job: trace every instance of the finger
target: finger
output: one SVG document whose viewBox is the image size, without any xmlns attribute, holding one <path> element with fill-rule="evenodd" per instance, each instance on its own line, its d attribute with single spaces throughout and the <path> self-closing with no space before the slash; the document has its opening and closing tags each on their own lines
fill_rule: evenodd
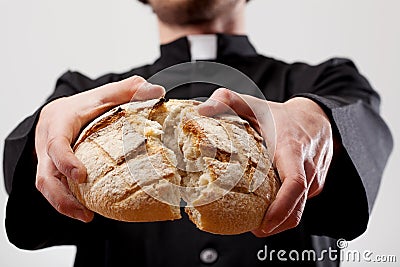
<svg viewBox="0 0 400 267">
<path fill-rule="evenodd" d="M 67 185 L 61 181 L 57 176 L 56 178 L 57 171 L 54 166 L 52 168 L 50 163 L 45 164 L 41 163 L 38 166 L 36 182 L 36 187 L 53 207 L 60 213 L 72 218 L 80 220 L 84 222 L 89 222 L 94 218 L 94 213 L 86 208 L 80 203 L 77 200 L 71 193 Z"/>
<path fill-rule="evenodd" d="M 144 100 L 161 97 L 165 95 L 165 90 L 162 86 L 156 85 L 149 83 L 143 78 L 139 76 L 132 76 L 132 77 L 116 82 L 110 83 L 97 88 L 93 90 L 87 91 L 91 96 L 96 98 L 100 101 L 104 103 L 108 103 L 113 105 L 117 105 L 128 102 L 133 99 L 136 100 Z"/>
<path fill-rule="evenodd" d="M 87 174 L 86 169 L 82 162 L 76 157 L 71 148 L 70 141 L 65 137 L 58 135 L 57 137 L 51 138 L 47 145 L 47 154 L 50 158 L 55 166 L 61 173 L 67 177 L 72 179 L 79 183 L 85 182 Z"/>
<path fill-rule="evenodd" d="M 314 197 L 318 195 L 322 192 L 324 185 L 324 180 L 326 179 L 321 179 L 320 176 L 323 175 L 320 171 L 315 171 L 314 177 L 310 180 L 309 185 L 307 197 L 309 199 Z"/>
<path fill-rule="evenodd" d="M 131 101 L 142 101 L 147 100 L 160 98 L 165 96 L 165 88 L 159 85 L 154 85 L 150 83 L 146 82 L 145 82 L 140 86 L 139 86 L 132 96 Z"/>
<path fill-rule="evenodd" d="M 80 99 L 85 98 L 89 100 L 87 105 L 82 108 L 82 114 L 81 114 L 83 125 L 93 118 L 98 116 L 110 108 L 133 100 L 137 100 L 141 101 L 156 98 L 162 98 L 165 94 L 165 90 L 162 86 L 150 84 L 143 78 L 139 76 L 132 76 L 132 77 L 116 82 L 110 83 L 97 88 L 72 96 Z"/>
<path fill-rule="evenodd" d="M 271 112 L 270 105 L 275 105 L 279 103 L 270 102 L 249 95 L 239 94 L 225 88 L 218 88 L 207 101 L 198 106 L 198 111 L 200 115 L 207 116 L 212 116 L 223 113 L 228 113 L 232 111 L 235 114 L 247 120 L 264 138 L 268 142 L 266 143 L 274 141 L 275 131 L 275 124 Z"/>
<path fill-rule="evenodd" d="M 313 178 L 309 179 L 309 183 L 308 198 L 311 198 L 321 193 L 323 189 L 330 164 L 331 155 L 332 149 L 332 143 L 328 142 L 321 147 L 323 148 L 319 148 L 315 155 L 314 159 L 310 159 L 305 161 L 305 167 L 306 173 L 308 178 L 311 177 Z"/>
<path fill-rule="evenodd" d="M 300 199 L 295 208 L 287 219 L 273 231 L 269 234 L 272 235 L 294 228 L 298 226 L 301 220 L 303 212 L 305 207 L 307 196 L 307 192 L 305 192 Z"/>
<path fill-rule="evenodd" d="M 262 231 L 267 234 L 270 233 L 285 221 L 291 214 L 307 190 L 307 183 L 303 163 L 303 159 L 301 149 L 297 146 L 293 147 L 288 145 L 277 152 L 275 158 L 275 162 L 279 175 L 283 182 L 281 187 L 275 199 L 267 211 L 261 226 Z"/>
<path fill-rule="evenodd" d="M 295 179 L 288 178 L 285 183 L 283 183 L 281 188 L 275 200 L 271 205 L 267 212 L 261 226 L 262 233 L 269 234 L 279 227 L 283 223 L 287 220 L 305 193 L 305 188 L 296 180 L 302 178 L 293 178 Z"/>
<path fill-rule="evenodd" d="M 240 116 L 247 117 L 251 117 L 253 113 L 250 107 L 243 97 L 243 96 L 225 88 L 219 88 L 213 93 L 207 101 L 203 103 L 198 106 L 198 110 L 201 115 L 207 116 L 211 116 L 229 111 L 231 109 Z"/>
<path fill-rule="evenodd" d="M 259 237 L 265 237 L 277 234 L 284 231 L 291 229 L 295 227 L 300 223 L 304 209 L 306 201 L 306 195 L 308 194 L 303 194 L 303 195 L 300 200 L 297 204 L 295 208 L 286 220 L 271 232 L 268 233 L 268 234 L 259 229 L 252 231 L 255 236 Z"/>
<path fill-rule="evenodd" d="M 308 198 L 311 198 L 319 194 L 322 189 L 322 186 L 320 189 L 320 184 L 318 180 L 318 174 L 317 167 L 314 163 L 312 159 L 306 159 L 304 163 L 304 166 L 306 175 L 308 182 Z"/>
<path fill-rule="evenodd" d="M 329 162 L 328 165 L 323 165 L 318 168 L 315 172 L 315 176 L 313 178 L 310 182 L 310 184 L 308 192 L 308 198 L 311 198 L 316 196 L 320 194 L 322 191 L 323 190 L 327 174 L 329 167 Z"/>
</svg>

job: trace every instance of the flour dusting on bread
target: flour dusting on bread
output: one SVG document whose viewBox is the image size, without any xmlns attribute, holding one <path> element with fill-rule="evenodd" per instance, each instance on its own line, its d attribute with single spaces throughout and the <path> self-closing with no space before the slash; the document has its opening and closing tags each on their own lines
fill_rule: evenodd
<svg viewBox="0 0 400 267">
<path fill-rule="evenodd" d="M 180 219 L 180 205 L 184 200 L 186 212 L 199 229 L 216 234 L 237 234 L 253 230 L 260 225 L 265 212 L 275 197 L 280 185 L 279 177 L 273 167 L 262 137 L 252 128 L 248 122 L 237 116 L 224 114 L 212 118 L 201 116 L 197 113 L 196 107 L 200 102 L 189 100 L 166 100 L 163 99 L 129 103 L 115 108 L 96 119 L 84 129 L 75 144 L 74 149 L 76 155 L 86 166 L 88 174 L 86 183 L 78 184 L 71 180 L 67 180 L 71 190 L 80 202 L 90 209 L 106 217 L 122 221 L 139 222 L 159 221 Z"/>
</svg>

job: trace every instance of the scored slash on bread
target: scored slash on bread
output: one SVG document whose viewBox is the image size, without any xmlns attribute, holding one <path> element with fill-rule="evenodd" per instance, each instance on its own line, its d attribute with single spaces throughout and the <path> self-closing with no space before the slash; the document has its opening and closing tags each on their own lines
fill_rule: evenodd
<svg viewBox="0 0 400 267">
<path fill-rule="evenodd" d="M 189 100 L 171 100 L 158 99 L 141 102 L 132 102 L 113 109 L 94 120 L 82 131 L 73 148 L 77 156 L 87 168 L 87 182 L 80 184 L 68 179 L 69 187 L 78 200 L 88 208 L 106 217 L 122 221 L 137 222 L 144 222 L 180 219 L 180 205 L 184 200 L 186 212 L 199 229 L 216 234 L 237 234 L 253 230 L 260 226 L 265 212 L 275 197 L 280 185 L 279 177 L 273 167 L 262 137 L 244 120 L 234 115 L 219 115 L 212 118 L 200 116 L 195 108 L 200 102 Z"/>
</svg>

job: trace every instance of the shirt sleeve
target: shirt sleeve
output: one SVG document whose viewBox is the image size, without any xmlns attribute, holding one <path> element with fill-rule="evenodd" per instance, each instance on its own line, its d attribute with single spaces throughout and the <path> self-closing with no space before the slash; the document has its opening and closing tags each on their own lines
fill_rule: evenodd
<svg viewBox="0 0 400 267">
<path fill-rule="evenodd" d="M 335 58 L 313 68 L 303 64 L 294 64 L 294 69 L 289 76 L 290 97 L 305 97 L 313 100 L 322 107 L 330 119 L 334 135 L 338 142 L 322 193 L 308 201 L 304 213 L 304 222 L 310 234 L 323 235 L 350 240 L 360 235 L 366 230 L 370 213 L 377 195 L 383 171 L 393 147 L 393 142 L 391 134 L 387 126 L 379 114 L 380 98 L 368 82 L 359 72 L 353 62 L 347 59 Z"/>
<path fill-rule="evenodd" d="M 20 123 L 8 136 L 5 140 L 3 167 L 5 185 L 7 193 L 10 194 L 12 190 L 14 177 L 17 165 L 18 164 L 23 152 L 30 146 L 32 152 L 29 156 L 33 156 L 33 132 L 42 107 L 48 103 L 58 98 L 72 95 L 77 93 L 77 91 L 69 80 L 72 75 L 72 72 L 67 72 L 57 80 L 55 91 L 50 95 L 42 106 L 30 116 Z"/>
<path fill-rule="evenodd" d="M 84 236 L 89 233 L 96 223 L 96 219 L 91 223 L 92 227 L 78 221 L 62 215 L 57 212 L 47 201 L 35 187 L 35 183 L 37 162 L 34 150 L 34 133 L 36 124 L 39 117 L 41 108 L 39 108 L 35 113 L 27 118 L 16 127 L 5 140 L 4 149 L 4 156 L 3 167 L 6 190 L 9 195 L 7 203 L 5 224 L 8 237 L 10 242 L 20 248 L 27 249 L 36 249 L 61 244 L 70 244 L 74 241 L 74 236 L 80 235 Z M 58 98 L 72 95 L 91 88 L 95 86 L 92 80 L 78 73 L 72 72 L 67 72 L 58 79 L 55 90 L 46 101 L 43 106 L 48 103 Z M 104 84 L 107 80 L 107 76 L 100 81 Z"/>
</svg>

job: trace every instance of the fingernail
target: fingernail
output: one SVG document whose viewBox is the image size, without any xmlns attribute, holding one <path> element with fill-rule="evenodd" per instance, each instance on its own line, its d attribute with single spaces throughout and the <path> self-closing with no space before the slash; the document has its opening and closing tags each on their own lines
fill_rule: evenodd
<svg viewBox="0 0 400 267">
<path fill-rule="evenodd" d="M 75 218 L 83 222 L 87 222 L 90 221 L 92 214 L 90 211 L 82 209 L 80 209 L 76 211 L 74 215 Z"/>
<path fill-rule="evenodd" d="M 86 216 L 84 210 L 80 209 L 74 211 L 73 216 L 74 218 L 79 220 L 83 222 L 85 222 L 85 219 L 84 219 Z"/>
<path fill-rule="evenodd" d="M 274 229 L 271 230 L 267 229 L 262 229 L 261 231 L 265 234 L 270 234 Z"/>
<path fill-rule="evenodd" d="M 204 104 L 200 104 L 202 105 L 195 107 L 195 110 L 201 115 L 207 115 L 207 110 L 208 110 L 207 106 L 204 106 Z"/>
<path fill-rule="evenodd" d="M 141 101 L 158 98 L 163 97 L 165 94 L 165 88 L 159 85 L 155 85 L 145 81 L 145 82 L 141 84 L 139 88 L 136 92 L 132 99 L 139 101 Z"/>
<path fill-rule="evenodd" d="M 206 105 L 214 107 L 217 106 L 218 103 L 219 102 L 213 99 L 209 98 L 205 103 L 206 103 Z"/>
<path fill-rule="evenodd" d="M 160 85 L 153 84 L 146 81 L 138 88 L 140 89 L 149 90 L 155 88 L 163 88 L 164 90 L 164 87 Z"/>
<path fill-rule="evenodd" d="M 261 230 L 264 234 L 269 234 L 273 232 L 277 227 L 277 226 L 270 227 L 272 226 L 270 225 Z"/>
<path fill-rule="evenodd" d="M 214 101 L 206 101 L 197 107 L 197 112 L 198 110 L 199 114 L 207 116 L 208 115 L 213 115 L 217 106 L 217 103 Z"/>
<path fill-rule="evenodd" d="M 139 88 L 142 89 L 148 89 L 154 86 L 154 85 L 146 81 L 142 83 Z"/>
</svg>

